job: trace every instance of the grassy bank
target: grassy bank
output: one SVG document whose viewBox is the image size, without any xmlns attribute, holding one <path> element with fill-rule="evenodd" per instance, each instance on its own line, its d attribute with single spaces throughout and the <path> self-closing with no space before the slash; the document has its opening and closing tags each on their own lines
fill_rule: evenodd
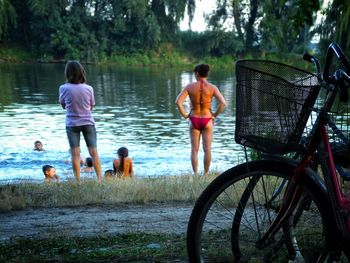
<svg viewBox="0 0 350 263">
<path fill-rule="evenodd" d="M 128 204 L 144 204 L 150 202 L 171 202 L 176 201 L 193 202 L 203 190 L 218 174 L 216 173 L 206 177 L 185 176 L 152 178 L 142 179 L 105 181 L 100 184 L 96 181 L 68 182 L 33 184 L 24 183 L 0 186 L 0 211 L 4 213 L 15 210 L 44 207 L 56 207 L 123 203 Z M 88 236 L 84 237 L 54 236 L 47 238 L 32 237 L 11 239 L 0 243 L 0 262 L 183 262 L 187 261 L 185 234 L 133 233 L 111 235 L 102 233 L 93 237 Z"/>
<path fill-rule="evenodd" d="M 42 207 L 56 207 L 107 204 L 125 203 L 144 204 L 149 202 L 194 201 L 208 184 L 218 174 L 212 174 L 207 177 L 199 177 L 187 176 L 165 177 L 127 180 L 118 180 L 106 181 L 99 184 L 94 180 L 89 180 L 78 183 L 74 181 L 70 181 L 46 184 L 23 183 L 11 185 L 10 184 L 0 186 L 0 212 L 4 212 L 29 208 Z"/>
<path fill-rule="evenodd" d="M 0 262 L 70 262 L 186 262 L 187 260 L 185 236 L 175 235 L 134 233 L 129 234 L 83 238 L 72 238 L 64 237 L 49 239 L 20 239 L 7 244 L 0 244 Z"/>
</svg>

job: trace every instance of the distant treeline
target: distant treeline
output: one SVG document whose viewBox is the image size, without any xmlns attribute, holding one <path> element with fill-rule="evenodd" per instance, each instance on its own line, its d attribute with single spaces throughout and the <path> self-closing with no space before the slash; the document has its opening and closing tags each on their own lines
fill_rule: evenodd
<svg viewBox="0 0 350 263">
<path fill-rule="evenodd" d="M 199 34 L 191 31 L 183 32 L 179 30 L 179 22 L 187 15 L 192 19 L 197 4 L 205 5 L 207 1 L 183 0 L 0 0 L 0 46 L 5 47 L 18 46 L 27 48 L 33 56 L 44 60 L 55 59 L 59 60 L 76 59 L 88 62 L 109 61 L 116 57 L 140 54 L 149 57 L 163 56 L 165 60 L 179 54 L 191 57 L 221 57 L 225 56 L 240 57 L 251 54 L 277 53 L 282 54 L 301 53 L 310 48 L 310 41 L 317 34 L 320 38 L 320 44 L 317 48 L 322 51 L 332 41 L 337 41 L 345 50 L 350 48 L 349 28 L 350 6 L 346 0 L 333 0 L 323 11 L 323 20 L 319 25 L 315 25 L 316 13 L 321 10 L 323 1 L 315 0 L 241 0 L 227 1 L 217 0 L 216 8 L 208 18 L 208 30 Z"/>
</svg>

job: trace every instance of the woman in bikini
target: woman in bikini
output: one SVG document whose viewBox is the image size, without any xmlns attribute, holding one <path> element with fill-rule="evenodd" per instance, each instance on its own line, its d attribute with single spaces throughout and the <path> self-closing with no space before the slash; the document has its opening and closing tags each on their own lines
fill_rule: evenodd
<svg viewBox="0 0 350 263">
<path fill-rule="evenodd" d="M 189 130 L 191 142 L 191 161 L 194 175 L 198 175 L 198 154 L 200 142 L 200 138 L 202 135 L 204 156 L 204 175 L 207 175 L 209 170 L 211 159 L 211 147 L 213 136 L 213 121 L 223 110 L 226 104 L 225 100 L 217 87 L 207 81 L 208 74 L 210 69 L 209 65 L 203 64 L 195 66 L 194 71 L 197 81 L 186 86 L 178 96 L 176 100 L 176 103 L 181 115 L 186 119 L 189 118 L 190 122 Z M 182 104 L 188 95 L 190 99 L 190 111 L 188 114 Z M 219 103 L 217 108 L 213 114 L 211 108 L 211 103 L 214 96 L 217 99 Z"/>
</svg>

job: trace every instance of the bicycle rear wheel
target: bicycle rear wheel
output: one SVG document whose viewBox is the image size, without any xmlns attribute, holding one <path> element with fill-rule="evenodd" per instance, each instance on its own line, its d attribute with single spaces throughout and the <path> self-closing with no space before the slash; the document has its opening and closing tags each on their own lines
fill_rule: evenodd
<svg viewBox="0 0 350 263">
<path fill-rule="evenodd" d="M 189 221 L 187 233 L 187 249 L 190 262 L 284 262 L 293 261 L 316 262 L 323 252 L 327 250 L 328 231 L 324 231 L 330 223 L 325 218 L 329 210 L 327 200 L 321 188 L 305 174 L 305 192 L 296 210 L 297 215 L 295 220 L 291 217 L 279 232 L 270 239 L 267 245 L 261 248 L 256 247 L 256 243 L 274 219 L 280 206 L 287 184 L 282 182 L 290 180 L 295 167 L 287 162 L 265 160 L 248 163 L 233 167 L 216 178 L 205 190 L 196 202 Z"/>
</svg>

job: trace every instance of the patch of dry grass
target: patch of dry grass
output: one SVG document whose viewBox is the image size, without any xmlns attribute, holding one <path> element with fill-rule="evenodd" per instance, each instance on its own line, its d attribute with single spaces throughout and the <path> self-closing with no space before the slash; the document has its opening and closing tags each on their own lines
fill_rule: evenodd
<svg viewBox="0 0 350 263">
<path fill-rule="evenodd" d="M 74 206 L 93 204 L 133 203 L 164 202 L 176 201 L 189 202 L 194 202 L 204 189 L 218 174 L 214 173 L 207 177 L 194 177 L 190 175 L 176 176 L 167 176 L 155 178 L 137 179 L 120 179 L 102 182 L 101 185 L 94 180 L 87 180 L 80 183 L 73 181 L 46 184 L 46 183 L 39 184 L 27 183 L 0 186 L 0 212 L 5 212 L 13 210 L 19 210 L 32 207 L 51 207 Z"/>
</svg>

